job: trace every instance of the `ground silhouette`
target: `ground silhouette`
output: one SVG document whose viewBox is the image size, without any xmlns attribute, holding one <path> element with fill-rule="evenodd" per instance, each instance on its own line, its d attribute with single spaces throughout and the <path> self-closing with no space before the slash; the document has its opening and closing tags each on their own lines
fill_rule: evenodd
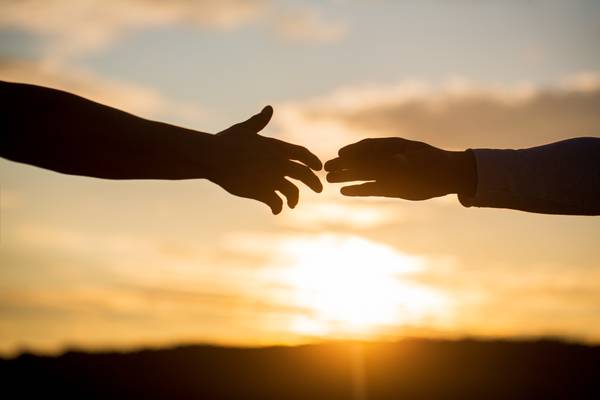
<svg viewBox="0 0 600 400">
<path fill-rule="evenodd" d="M 203 345 L 185 346 L 159 350 L 145 350 L 126 353 L 88 353 L 71 351 L 57 357 L 50 357 L 27 354 L 0 361 L 0 373 L 5 391 L 25 399 L 33 396 L 81 398 L 206 399 L 489 399 L 559 399 L 600 398 L 600 347 L 550 340 L 522 341 L 438 340 L 408 339 L 392 343 L 372 343 L 338 342 L 291 347 L 231 348 Z"/>
</svg>

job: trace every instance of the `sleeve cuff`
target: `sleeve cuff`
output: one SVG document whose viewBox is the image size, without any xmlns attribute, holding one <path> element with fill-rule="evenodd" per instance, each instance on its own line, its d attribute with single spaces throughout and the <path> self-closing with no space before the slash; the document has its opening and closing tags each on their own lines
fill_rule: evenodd
<svg viewBox="0 0 600 400">
<path fill-rule="evenodd" d="M 493 207 L 503 203 L 512 199 L 514 190 L 513 174 L 511 174 L 515 160 L 516 150 L 484 149 L 469 149 L 473 152 L 476 164 L 477 178 L 475 194 L 471 196 L 462 194 L 458 194 L 458 199 L 461 204 L 466 207 L 476 206 L 481 207 Z"/>
</svg>

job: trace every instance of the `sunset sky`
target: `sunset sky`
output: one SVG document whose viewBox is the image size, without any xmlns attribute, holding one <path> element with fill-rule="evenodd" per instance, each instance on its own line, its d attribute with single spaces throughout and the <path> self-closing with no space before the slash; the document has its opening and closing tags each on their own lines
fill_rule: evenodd
<svg viewBox="0 0 600 400">
<path fill-rule="evenodd" d="M 328 184 L 319 195 L 302 186 L 299 206 L 274 217 L 262 203 L 232 196 L 208 181 L 112 181 L 64 175 L 0 159 L 0 355 L 13 354 L 22 350 L 57 351 L 69 346 L 92 348 L 132 347 L 198 342 L 238 345 L 264 345 L 338 338 L 394 339 L 409 336 L 509 336 L 558 335 L 600 342 L 600 218 L 540 215 L 506 210 L 463 208 L 454 196 L 419 203 L 397 200 L 343 198 L 338 185 Z M 455 0 L 391 1 L 145 0 L 0 0 L 0 80 L 34 83 L 62 89 L 141 116 L 213 133 L 243 120 L 271 103 L 275 116 L 263 134 L 307 146 L 324 161 L 335 156 L 338 148 L 366 137 L 400 136 L 423 141 L 448 149 L 525 147 L 577 136 L 600 136 L 600 1 L 515 1 Z"/>
</svg>

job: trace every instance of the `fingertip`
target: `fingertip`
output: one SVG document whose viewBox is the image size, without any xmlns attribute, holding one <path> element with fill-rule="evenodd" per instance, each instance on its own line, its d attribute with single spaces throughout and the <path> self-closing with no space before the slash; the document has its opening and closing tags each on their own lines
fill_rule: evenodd
<svg viewBox="0 0 600 400">
<path fill-rule="evenodd" d="M 301 161 L 311 169 L 315 171 L 319 171 L 323 168 L 323 164 L 321 160 L 314 154 L 309 150 L 305 148 L 304 149 L 306 152 L 306 156 L 303 160 L 299 160 Z"/>
<path fill-rule="evenodd" d="M 274 111 L 272 106 L 271 105 L 267 105 L 261 110 L 261 114 L 264 114 L 270 117 L 273 113 Z"/>
<path fill-rule="evenodd" d="M 342 174 L 339 172 L 331 172 L 326 175 L 326 181 L 330 183 L 338 183 L 346 181 L 349 181 L 346 179 L 340 179 L 343 177 L 339 176 Z"/>
<path fill-rule="evenodd" d="M 265 106 L 261 111 L 253 116 L 248 120 L 239 125 L 243 125 L 245 124 L 248 129 L 253 133 L 257 133 L 266 127 L 272 118 L 273 110 L 271 106 Z"/>
<path fill-rule="evenodd" d="M 385 191 L 375 182 L 368 182 L 360 184 L 342 187 L 340 190 L 340 193 L 346 196 L 361 197 L 382 196 L 386 196 Z"/>
<path fill-rule="evenodd" d="M 273 198 L 268 204 L 268 205 L 271 209 L 273 215 L 277 215 L 281 213 L 283 208 L 283 203 L 279 197 L 275 194 L 273 195 L 278 198 L 277 199 L 277 200 Z"/>
<path fill-rule="evenodd" d="M 360 186 L 359 186 L 353 185 L 355 186 L 347 186 L 343 187 L 340 189 L 340 193 L 345 196 L 350 196 L 354 197 L 358 196 L 362 196 L 364 195 L 360 190 Z"/>
<path fill-rule="evenodd" d="M 303 162 L 312 170 L 315 171 L 319 171 L 323 168 L 323 164 L 322 163 L 316 156 L 312 155 L 310 158 Z"/>
<path fill-rule="evenodd" d="M 339 149 L 337 154 L 339 159 L 340 156 L 341 157 L 348 152 L 348 148 L 352 145 L 348 145 Z"/>
<path fill-rule="evenodd" d="M 333 170 L 339 169 L 340 159 L 341 158 L 337 157 L 327 161 L 324 165 L 324 167 L 325 171 L 330 172 L 335 171 Z"/>
<path fill-rule="evenodd" d="M 298 199 L 288 199 L 287 202 L 288 206 L 290 209 L 294 209 L 297 205 L 298 203 Z"/>
<path fill-rule="evenodd" d="M 321 160 L 317 158 L 315 161 L 313 168 L 313 170 L 317 171 L 321 171 L 323 168 L 323 164 Z"/>
<path fill-rule="evenodd" d="M 339 149 L 338 154 L 339 157 L 346 156 L 351 157 L 349 156 L 355 157 L 356 153 L 366 148 L 371 143 L 377 139 L 366 138 L 368 139 L 363 139 L 359 141 L 345 146 Z"/>
<path fill-rule="evenodd" d="M 311 190 L 316 193 L 321 193 L 323 190 L 323 185 L 322 185 L 319 180 L 319 184 L 308 185 Z"/>
<path fill-rule="evenodd" d="M 317 193 L 321 193 L 323 190 L 323 185 L 321 181 L 316 175 L 312 174 L 313 175 L 313 179 L 310 185 L 308 185 L 313 191 Z"/>
<path fill-rule="evenodd" d="M 323 190 L 323 185 L 320 179 L 317 177 L 315 184 L 315 186 L 313 190 L 317 193 L 321 193 Z"/>
<path fill-rule="evenodd" d="M 277 215 L 281 213 L 282 209 L 278 207 L 277 208 L 273 208 L 272 206 L 271 210 L 273 215 Z"/>
</svg>

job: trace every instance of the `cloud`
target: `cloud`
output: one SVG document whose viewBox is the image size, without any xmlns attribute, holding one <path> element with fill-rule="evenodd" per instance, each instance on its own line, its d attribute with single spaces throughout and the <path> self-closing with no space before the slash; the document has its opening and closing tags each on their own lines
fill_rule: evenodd
<svg viewBox="0 0 600 400">
<path fill-rule="evenodd" d="M 144 318 L 150 308 L 164 317 L 172 313 L 186 314 L 184 312 L 195 309 L 210 313 L 211 309 L 226 309 L 230 312 L 277 313 L 290 313 L 311 314 L 309 309 L 291 304 L 279 304 L 250 294 L 206 290 L 188 287 L 168 286 L 114 285 L 112 286 L 90 286 L 67 289 L 8 290 L 0 293 L 0 315 L 7 316 L 26 317 L 31 315 L 56 314 L 68 315 L 93 314 L 115 318 L 120 316 Z"/>
<path fill-rule="evenodd" d="M 0 354 L 4 356 L 17 354 L 24 347 L 46 352 L 59 352 L 74 345 L 90 348 L 121 347 L 129 348 L 147 345 L 168 345 L 209 340 L 213 343 L 260 344 L 262 339 L 269 343 L 279 343 L 285 340 L 281 333 L 291 315 L 311 315 L 311 310 L 292 304 L 273 301 L 262 292 L 251 294 L 239 292 L 165 285 L 157 286 L 147 286 L 137 284 L 120 286 L 80 285 L 70 288 L 20 288 L 0 291 Z"/>
<path fill-rule="evenodd" d="M 327 21 L 316 9 L 303 9 L 292 12 L 284 12 L 274 21 L 274 29 L 285 40 L 294 42 L 313 43 L 325 43 L 336 42 L 342 39 L 347 33 L 347 25 L 340 21 Z"/>
<path fill-rule="evenodd" d="M 169 118 L 192 120 L 202 116 L 201 108 L 196 104 L 178 101 L 166 98 L 155 89 L 122 81 L 101 77 L 87 70 L 79 68 L 66 66 L 47 61 L 38 62 L 25 60 L 0 58 L 0 79 L 10 81 L 28 83 L 50 87 L 68 91 L 89 99 L 149 118 Z"/>
<path fill-rule="evenodd" d="M 453 79 L 438 84 L 413 79 L 387 85 L 371 84 L 343 87 L 318 97 L 275 105 L 272 135 L 281 139 L 296 143 L 310 143 L 311 150 L 324 160 L 335 157 L 339 148 L 367 137 L 399 136 L 427 142 L 444 148 L 459 149 L 483 147 L 506 148 L 528 147 L 577 136 L 600 136 L 600 73 L 589 72 L 567 77 L 555 84 L 546 86 L 527 83 L 508 85 L 478 83 L 462 79 Z M 281 220 L 285 225 L 303 229 L 315 228 L 370 229 L 401 223 L 432 222 L 437 208 L 457 207 L 455 195 L 428 202 L 429 208 L 411 203 L 410 210 L 394 199 L 361 199 L 360 204 L 348 199 L 340 199 L 336 189 L 326 189 L 319 199 L 306 194 L 297 210 L 283 216 Z"/>
<path fill-rule="evenodd" d="M 596 312 L 594 305 L 600 301 L 600 293 L 598 289 L 600 280 L 600 271 L 568 261 L 541 262 L 528 260 L 497 261 L 491 252 L 480 261 L 468 261 L 457 258 L 448 263 L 430 263 L 431 268 L 412 278 L 417 282 L 446 291 L 455 302 L 456 307 L 454 329 L 467 334 L 500 336 L 527 335 L 565 335 L 583 339 L 591 339 L 597 341 L 600 337 L 600 324 L 591 322 Z M 556 318 L 557 314 L 564 318 Z M 486 323 L 480 324 L 483 319 Z"/>
<path fill-rule="evenodd" d="M 244 282 L 252 281 L 254 270 L 249 266 L 260 265 L 265 260 L 260 257 L 242 259 L 227 248 L 200 242 L 194 237 L 179 237 L 177 241 L 167 240 L 160 236 L 114 232 L 78 230 L 47 224 L 34 223 L 21 223 L 12 229 L 12 243 L 6 249 L 8 253 L 24 254 L 25 249 L 36 249 L 31 256 L 42 255 L 34 261 L 48 266 L 50 272 L 61 275 L 74 275 L 85 267 L 85 272 L 97 274 L 105 281 L 110 283 L 130 281 L 148 285 L 191 285 L 202 284 L 203 280 L 208 276 L 215 280 L 212 285 L 214 290 L 228 290 L 237 288 L 236 284 L 240 278 Z M 69 262 L 56 261 L 62 257 Z M 220 265 L 219 269 L 214 269 L 213 265 Z"/>
<path fill-rule="evenodd" d="M 329 157 L 334 155 L 339 147 L 366 137 L 399 136 L 424 141 L 447 148 L 485 147 L 509 147 L 530 146 L 570 137 L 600 135 L 600 73 L 587 73 L 567 78 L 552 86 L 537 86 L 532 84 L 506 85 L 479 84 L 464 80 L 452 80 L 438 85 L 416 80 L 404 81 L 389 85 L 366 85 L 355 87 L 341 88 L 328 95 L 304 101 L 281 104 L 277 109 L 278 131 L 286 138 L 293 141 L 306 141 L 307 131 L 318 140 L 316 150 Z"/>
<path fill-rule="evenodd" d="M 50 41 L 49 51 L 52 56 L 58 59 L 106 47 L 122 34 L 136 29 L 151 28 L 174 24 L 182 24 L 224 30 L 233 29 L 253 20 L 264 12 L 267 4 L 266 0 L 172 0 L 168 1 L 148 0 L 83 0 L 79 1 L 61 0 L 19 0 L 3 2 L 0 17 L 0 27 L 22 29 L 45 37 Z"/>
<path fill-rule="evenodd" d="M 270 0 L 172 0 L 168 1 L 152 0 L 17 0 L 3 2 L 0 17 L 0 28 L 18 29 L 33 33 L 43 38 L 46 42 L 44 57 L 53 60 L 65 60 L 87 53 L 104 49 L 120 37 L 132 31 L 157 28 L 173 25 L 182 25 L 215 30 L 228 31 L 242 27 L 251 23 L 266 23 L 277 34 L 290 41 L 314 42 L 328 42 L 337 40 L 344 36 L 346 29 L 342 23 L 326 21 L 315 8 L 304 8 L 293 11 L 274 6 Z"/>
</svg>

